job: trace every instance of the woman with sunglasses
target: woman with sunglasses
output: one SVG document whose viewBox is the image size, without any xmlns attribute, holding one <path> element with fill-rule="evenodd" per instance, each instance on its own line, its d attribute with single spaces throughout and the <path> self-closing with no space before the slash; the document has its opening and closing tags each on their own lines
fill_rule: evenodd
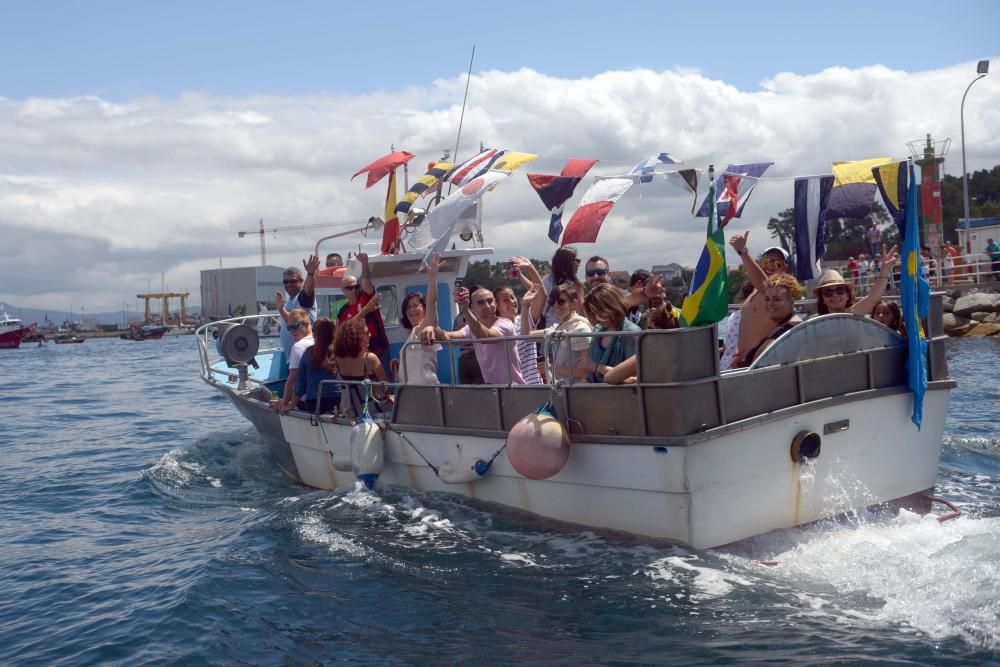
<svg viewBox="0 0 1000 667">
<path fill-rule="evenodd" d="M 853 288 L 838 271 L 831 269 L 824 271 L 814 292 L 817 300 L 817 315 L 823 315 L 833 313 L 850 313 L 863 316 L 871 314 L 875 306 L 881 299 L 887 287 L 889 276 L 899 260 L 898 248 L 895 246 L 882 252 L 879 272 L 868 295 L 856 302 Z"/>
<path fill-rule="evenodd" d="M 565 284 L 556 286 L 548 295 L 549 309 L 560 318 L 558 325 L 539 331 L 530 332 L 528 318 L 531 305 L 536 299 L 542 298 L 541 290 L 536 286 L 529 290 L 522 299 L 521 334 L 562 332 L 569 333 L 589 333 L 594 329 L 588 320 L 577 313 L 580 293 L 574 285 Z M 549 384 L 559 381 L 569 384 L 584 380 L 588 374 L 585 366 L 591 341 L 590 337 L 582 336 L 572 336 L 557 339 L 549 360 Z"/>
<path fill-rule="evenodd" d="M 442 349 L 441 345 L 433 342 L 434 328 L 438 325 L 437 310 L 437 280 L 440 264 L 440 254 L 434 253 L 427 267 L 428 282 L 426 302 L 421 292 L 413 292 L 405 297 L 401 306 L 401 323 L 410 333 L 401 350 L 399 360 L 392 360 L 390 365 L 397 374 L 401 383 L 428 384 L 439 384 L 439 379 L 437 374 L 438 352 Z M 430 343 L 425 332 L 430 327 Z"/>
</svg>

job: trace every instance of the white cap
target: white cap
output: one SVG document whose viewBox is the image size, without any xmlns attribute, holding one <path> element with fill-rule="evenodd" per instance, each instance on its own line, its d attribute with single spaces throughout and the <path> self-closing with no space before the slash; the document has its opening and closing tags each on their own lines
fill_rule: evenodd
<svg viewBox="0 0 1000 667">
<path fill-rule="evenodd" d="M 784 248 L 777 246 L 771 246 L 766 249 L 761 253 L 761 257 L 762 257 L 772 251 L 776 251 L 782 255 L 786 262 L 789 260 L 789 254 Z"/>
</svg>

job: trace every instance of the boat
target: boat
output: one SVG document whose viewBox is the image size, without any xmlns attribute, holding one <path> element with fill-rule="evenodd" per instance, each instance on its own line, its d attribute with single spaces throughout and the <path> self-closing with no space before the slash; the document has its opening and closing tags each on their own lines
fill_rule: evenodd
<svg viewBox="0 0 1000 667">
<path fill-rule="evenodd" d="M 138 327 L 132 323 L 127 331 L 120 334 L 120 339 L 139 341 L 160 339 L 167 333 L 170 327 L 159 325 L 143 325 Z"/>
<path fill-rule="evenodd" d="M 440 385 L 390 385 L 396 396 L 391 412 L 354 423 L 340 414 L 276 413 L 267 403 L 283 387 L 282 350 L 262 346 L 253 315 L 203 325 L 197 332 L 202 380 L 227 397 L 266 442 L 281 470 L 293 480 L 318 489 L 351 488 L 372 483 L 451 493 L 572 524 L 679 542 L 695 548 L 712 548 L 742 542 L 766 533 L 805 525 L 862 508 L 905 508 L 926 513 L 931 507 L 952 381 L 946 363 L 941 294 L 933 295 L 928 326 L 928 380 L 921 430 L 910 421 L 914 397 L 907 385 L 905 339 L 871 319 L 838 314 L 814 317 L 785 333 L 748 368 L 720 372 L 717 326 L 639 332 L 638 336 L 638 381 L 632 385 L 460 385 L 455 374 L 457 342 L 445 342 L 438 361 Z M 399 299 L 426 286 L 419 253 L 402 253 L 369 258 L 394 358 L 399 356 L 407 332 L 399 325 Z M 510 432 L 547 404 L 553 407 L 556 421 L 570 444 L 564 464 L 538 474 L 516 464 Z M 344 268 L 318 271 L 316 293 L 320 316 L 335 316 L 341 276 L 360 271 L 352 258 Z M 445 251 L 439 276 L 439 293 L 447 296 L 474 257 L 493 252 L 481 247 Z M 447 325 L 458 312 L 446 297 L 439 302 L 439 321 Z"/>
<path fill-rule="evenodd" d="M 20 319 L 12 318 L 4 311 L 0 311 L 0 349 L 17 349 L 21 344 L 22 340 L 31 333 L 31 327 L 25 327 Z"/>
<path fill-rule="evenodd" d="M 79 337 L 74 334 L 62 334 L 55 336 L 54 341 L 57 344 L 77 344 L 84 343 L 86 339 L 85 338 Z"/>
</svg>

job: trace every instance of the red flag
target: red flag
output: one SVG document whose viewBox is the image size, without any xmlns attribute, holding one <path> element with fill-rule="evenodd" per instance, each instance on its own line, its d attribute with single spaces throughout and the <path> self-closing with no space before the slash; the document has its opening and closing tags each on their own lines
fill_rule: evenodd
<svg viewBox="0 0 1000 667">
<path fill-rule="evenodd" d="M 394 254 L 399 251 L 400 233 L 400 227 L 398 216 L 395 212 L 396 200 L 396 170 L 390 172 L 384 212 L 385 217 L 381 249 L 381 254 Z"/>
<path fill-rule="evenodd" d="M 592 185 L 584 195 L 579 206 L 574 213 L 566 228 L 562 238 L 562 245 L 578 242 L 595 242 L 602 223 L 617 201 L 631 186 L 634 181 L 630 178 L 611 178 L 598 181 Z"/>
<path fill-rule="evenodd" d="M 380 180 L 387 174 L 398 166 L 407 162 L 414 157 L 414 154 L 404 151 L 397 151 L 378 159 L 361 169 L 352 176 L 352 180 L 358 175 L 367 171 L 368 173 L 366 189 L 371 187 Z"/>
<path fill-rule="evenodd" d="M 719 202 L 731 202 L 720 220 L 719 229 L 724 228 L 732 218 L 736 216 L 738 208 L 739 195 L 738 194 L 740 180 L 740 176 L 724 175 L 725 192 L 718 199 Z"/>
<path fill-rule="evenodd" d="M 580 178 L 584 177 L 587 173 L 598 161 L 589 159 L 570 158 L 562 170 L 560 175 L 566 177 L 576 177 Z"/>
</svg>

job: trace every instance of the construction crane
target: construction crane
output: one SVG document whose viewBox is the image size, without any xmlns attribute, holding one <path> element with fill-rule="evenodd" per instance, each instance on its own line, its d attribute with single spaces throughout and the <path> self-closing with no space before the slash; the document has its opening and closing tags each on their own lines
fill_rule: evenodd
<svg viewBox="0 0 1000 667">
<path fill-rule="evenodd" d="M 348 220 L 325 223 L 320 223 L 277 227 L 265 229 L 263 219 L 260 219 L 258 230 L 238 231 L 238 238 L 243 238 L 250 234 L 258 234 L 260 243 L 261 266 L 266 266 L 266 255 L 265 234 L 270 233 L 276 233 L 282 231 L 288 231 L 312 229 L 327 227 L 352 226 L 365 223 L 361 220 Z"/>
</svg>

